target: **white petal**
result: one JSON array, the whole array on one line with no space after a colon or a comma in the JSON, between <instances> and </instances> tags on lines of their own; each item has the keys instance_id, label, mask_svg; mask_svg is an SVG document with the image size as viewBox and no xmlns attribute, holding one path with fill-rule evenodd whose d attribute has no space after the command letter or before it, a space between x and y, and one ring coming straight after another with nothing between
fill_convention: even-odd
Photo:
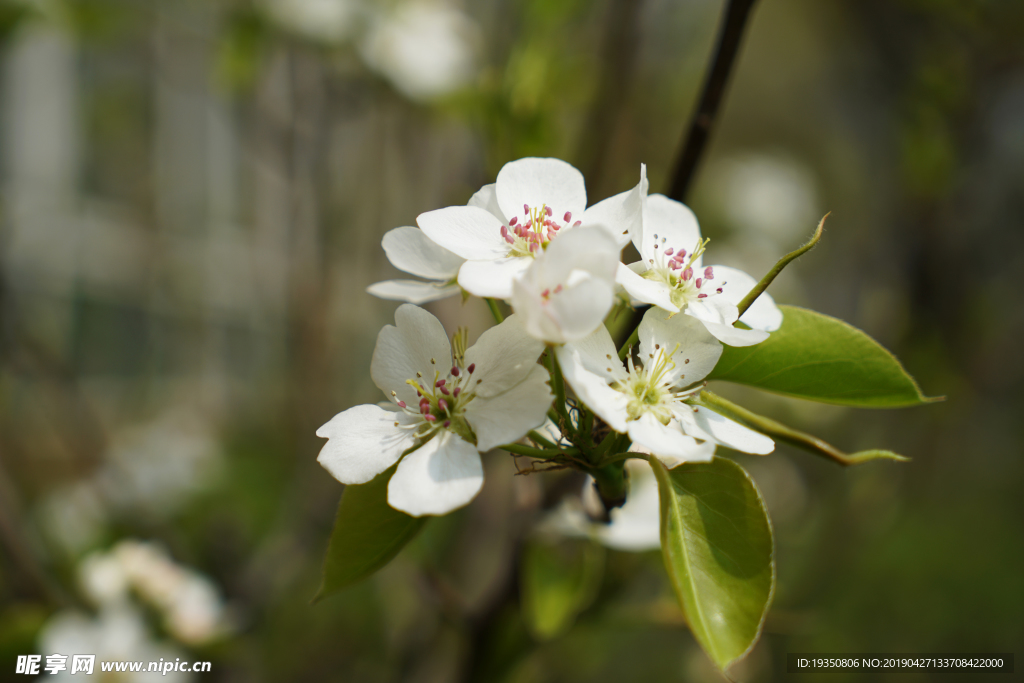
<instances>
[{"instance_id":1,"label":"white petal","mask_svg":"<svg viewBox=\"0 0 1024 683\"><path fill-rule=\"evenodd\" d=\"M699 226L696 217L686 205L660 194L648 196L644 212L643 238L641 244L635 245L645 261L655 256L654 245L656 238L660 249L671 248L677 251L684 248L688 254L692 253L701 237ZM691 266L696 270L700 269L701 259L697 258Z\"/></svg>"},{"instance_id":2,"label":"white petal","mask_svg":"<svg viewBox=\"0 0 1024 683\"><path fill-rule=\"evenodd\" d=\"M628 374L619 358L613 341L607 329L602 325L584 338L570 343L573 353L573 357L587 371L595 374L603 378L609 383L626 379Z\"/></svg>"},{"instance_id":3,"label":"white petal","mask_svg":"<svg viewBox=\"0 0 1024 683\"><path fill-rule=\"evenodd\" d=\"M584 179L581 173L568 163L555 158L525 158L505 164L496 178L497 200L503 214L510 219L514 216L523 216L524 203L534 210L545 205L552 209L554 219L560 222L565 212L581 218L586 207L586 193Z\"/></svg>"},{"instance_id":4,"label":"white petal","mask_svg":"<svg viewBox=\"0 0 1024 683\"><path fill-rule=\"evenodd\" d=\"M645 164L641 164L640 183L632 189L605 199L590 207L584 212L581 227L592 225L602 225L609 229L615 237L618 248L625 246L630 240L631 236L641 234L643 226L643 207L648 191L648 184Z\"/></svg>"},{"instance_id":5,"label":"white petal","mask_svg":"<svg viewBox=\"0 0 1024 683\"><path fill-rule=\"evenodd\" d=\"M705 321L701 321L710 333L716 338L725 344L736 347L750 346L760 343L769 337L769 333L759 330L746 330L734 327L732 325ZM691 314L688 308L686 315Z\"/></svg>"},{"instance_id":6,"label":"white petal","mask_svg":"<svg viewBox=\"0 0 1024 683\"><path fill-rule=\"evenodd\" d=\"M663 353L672 353L672 361L676 364L667 371L666 378L674 386L686 386L704 379L716 365L723 352L722 344L708 332L703 323L689 316L669 313L653 307L644 316L639 327L640 357L645 365L656 361L657 356Z\"/></svg>"},{"instance_id":7,"label":"white petal","mask_svg":"<svg viewBox=\"0 0 1024 683\"><path fill-rule=\"evenodd\" d=\"M501 299L508 299L512 293L512 281L529 267L533 260L529 257L515 257L492 260L466 261L459 270L458 283L465 290L477 296Z\"/></svg>"},{"instance_id":8,"label":"white petal","mask_svg":"<svg viewBox=\"0 0 1024 683\"><path fill-rule=\"evenodd\" d=\"M551 405L553 398L548 382L548 373L542 366L535 365L523 381L501 394L491 397L476 397L467 406L465 416L477 437L477 448L481 453L501 445L514 442L523 437L529 431L543 425L546 419L546 414Z\"/></svg>"},{"instance_id":9,"label":"white petal","mask_svg":"<svg viewBox=\"0 0 1024 683\"><path fill-rule=\"evenodd\" d=\"M536 258L538 274L538 284L553 288L560 284L565 285L572 272L579 270L587 271L594 276L611 282L615 277L619 263L620 247L616 242L614 236L603 226L581 226L561 232L550 244L544 252Z\"/></svg>"},{"instance_id":10,"label":"white petal","mask_svg":"<svg viewBox=\"0 0 1024 683\"><path fill-rule=\"evenodd\" d=\"M619 264L616 274L616 282L621 285L629 294L635 300L642 303L655 305L659 308L672 312L678 312L680 308L671 302L671 288L664 283L644 278L634 272L633 267Z\"/></svg>"},{"instance_id":11,"label":"white petal","mask_svg":"<svg viewBox=\"0 0 1024 683\"><path fill-rule=\"evenodd\" d=\"M474 345L468 349L465 355L466 365L476 364L469 387L479 396L490 397L501 393L522 382L533 369L544 347L543 342L534 338L528 334L517 315L511 315L500 324L489 329L482 334Z\"/></svg>"},{"instance_id":12,"label":"white petal","mask_svg":"<svg viewBox=\"0 0 1024 683\"><path fill-rule=\"evenodd\" d=\"M442 283L407 280L389 280L376 283L367 287L367 292L382 299L402 301L414 304L419 304L442 299L455 295L460 292L460 288L457 284L447 285Z\"/></svg>"},{"instance_id":13,"label":"white petal","mask_svg":"<svg viewBox=\"0 0 1024 683\"><path fill-rule=\"evenodd\" d=\"M432 439L402 460L391 479L388 488L388 504L413 516L434 515L443 515L467 504L476 496L483 484L483 471L480 457L475 447L449 432L443 430Z\"/></svg>"},{"instance_id":14,"label":"white petal","mask_svg":"<svg viewBox=\"0 0 1024 683\"><path fill-rule=\"evenodd\" d=\"M596 534L600 541L609 547L620 550L636 552L660 548L660 506L657 482L648 462L633 459L626 462L629 473L629 488L626 503L621 507L610 511L611 523L606 525L596 525Z\"/></svg>"},{"instance_id":15,"label":"white petal","mask_svg":"<svg viewBox=\"0 0 1024 683\"><path fill-rule=\"evenodd\" d=\"M390 262L398 269L427 279L448 281L454 279L464 259L433 242L417 227L401 227L388 231L382 239L382 246Z\"/></svg>"},{"instance_id":16,"label":"white petal","mask_svg":"<svg viewBox=\"0 0 1024 683\"><path fill-rule=\"evenodd\" d=\"M399 399L411 404L416 404L416 390L405 382L410 379L416 379L416 372L422 373L422 382L433 383L436 369L446 376L451 364L450 343L443 327L438 319L423 309L410 304L405 304L396 309L396 326L385 326L379 334L371 362L371 376L375 384L389 397L394 390Z\"/></svg>"},{"instance_id":17,"label":"white petal","mask_svg":"<svg viewBox=\"0 0 1024 683\"><path fill-rule=\"evenodd\" d=\"M482 208L488 211L504 224L507 222L507 217L503 215L497 201L496 188L496 184L491 184L485 185L470 198L468 205Z\"/></svg>"},{"instance_id":18,"label":"white petal","mask_svg":"<svg viewBox=\"0 0 1024 683\"><path fill-rule=\"evenodd\" d=\"M772 439L764 435L706 408L682 405L677 412L677 418L687 433L700 438L709 439L729 448L752 454L766 454L774 451L774 443Z\"/></svg>"},{"instance_id":19,"label":"white petal","mask_svg":"<svg viewBox=\"0 0 1024 683\"><path fill-rule=\"evenodd\" d=\"M403 452L414 445L413 430L395 426L395 422L408 422L406 413L397 414L374 405L359 405L338 414L316 431L317 436L328 439L318 457L318 462L338 480L346 484L359 484L366 483L395 463Z\"/></svg>"},{"instance_id":20,"label":"white petal","mask_svg":"<svg viewBox=\"0 0 1024 683\"><path fill-rule=\"evenodd\" d=\"M598 279L588 279L583 282L551 295L548 307L550 313L558 322L561 340L549 340L553 343L563 343L583 339L598 328L604 329L602 323L614 303L614 288L609 282Z\"/></svg>"},{"instance_id":21,"label":"white petal","mask_svg":"<svg viewBox=\"0 0 1024 683\"><path fill-rule=\"evenodd\" d=\"M580 354L573 344L569 344L554 348L565 380L572 388L580 400L607 423L615 431L621 433L626 432L627 407L628 399L624 394L610 387L604 378L587 370L580 359Z\"/></svg>"},{"instance_id":22,"label":"white petal","mask_svg":"<svg viewBox=\"0 0 1024 683\"><path fill-rule=\"evenodd\" d=\"M685 462L705 462L713 459L714 445L708 442L699 443L693 438L684 434L674 424L664 425L650 413L642 415L639 420L628 422L628 433L631 440L647 449L667 467L672 468Z\"/></svg>"},{"instance_id":23,"label":"white petal","mask_svg":"<svg viewBox=\"0 0 1024 683\"><path fill-rule=\"evenodd\" d=\"M465 259L488 260L502 258L508 253L509 245L501 236L502 222L487 210L471 206L454 206L423 213L417 217L417 223L428 238L442 247Z\"/></svg>"},{"instance_id":24,"label":"white petal","mask_svg":"<svg viewBox=\"0 0 1024 683\"><path fill-rule=\"evenodd\" d=\"M757 283L751 276L740 270L724 266L713 266L714 282L718 282L723 291L715 297L723 299L734 305L738 304ZM754 329L762 330L770 332L780 328L784 316L769 293L763 292L751 305L739 319Z\"/></svg>"},{"instance_id":25,"label":"white petal","mask_svg":"<svg viewBox=\"0 0 1024 683\"><path fill-rule=\"evenodd\" d=\"M548 343L559 344L566 342L559 322L545 299L533 284L522 278L518 278L513 281L513 287L510 303L517 316L522 320L524 328L530 336Z\"/></svg>"}]
</instances>

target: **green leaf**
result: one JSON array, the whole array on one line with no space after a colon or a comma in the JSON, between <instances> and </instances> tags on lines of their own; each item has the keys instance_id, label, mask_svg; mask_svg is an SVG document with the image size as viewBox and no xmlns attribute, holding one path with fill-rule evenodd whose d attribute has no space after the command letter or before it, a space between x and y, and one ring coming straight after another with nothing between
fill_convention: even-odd
<instances>
[{"instance_id":1,"label":"green leaf","mask_svg":"<svg viewBox=\"0 0 1024 683\"><path fill-rule=\"evenodd\" d=\"M387 502L388 483L397 466L396 464L366 484L346 486L342 495L324 564L322 584L313 602L317 602L340 590L369 576L392 560L398 553L419 531L427 521L426 517L415 518L389 506Z\"/></svg>"},{"instance_id":2,"label":"green leaf","mask_svg":"<svg viewBox=\"0 0 1024 683\"><path fill-rule=\"evenodd\" d=\"M942 399L924 397L914 380L893 355L863 332L840 320L809 310L791 306L780 306L785 316L782 326L765 341L750 347L727 347L709 378L748 385L780 394L827 403L864 407L895 407L917 405Z\"/></svg>"},{"instance_id":3,"label":"green leaf","mask_svg":"<svg viewBox=\"0 0 1024 683\"><path fill-rule=\"evenodd\" d=\"M735 462L719 457L708 463L685 463L669 471L653 456L650 462L658 481L661 513L661 544L666 567L690 629L701 646L722 671L747 652L757 640L773 594L775 578L772 528L761 496L750 476Z\"/></svg>"},{"instance_id":4,"label":"green leaf","mask_svg":"<svg viewBox=\"0 0 1024 683\"><path fill-rule=\"evenodd\" d=\"M555 544L537 539L528 543L524 550L521 572L522 607L524 620L530 633L538 640L549 640L566 632L573 624L580 613L590 605L596 596L603 572L604 560L604 549L590 541L572 540Z\"/></svg>"}]
</instances>

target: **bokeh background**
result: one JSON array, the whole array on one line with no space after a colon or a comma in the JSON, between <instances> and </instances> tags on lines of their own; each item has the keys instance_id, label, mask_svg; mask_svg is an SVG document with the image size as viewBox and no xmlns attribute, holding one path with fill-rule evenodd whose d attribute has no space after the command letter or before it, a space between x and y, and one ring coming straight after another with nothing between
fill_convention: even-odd
<instances>
[{"instance_id":1,"label":"bokeh background","mask_svg":"<svg viewBox=\"0 0 1024 683\"><path fill-rule=\"evenodd\" d=\"M375 578L311 607L341 485L318 466L316 427L351 405L380 399L367 371L375 337L397 306L364 293L365 286L396 275L379 247L382 234L428 210L464 202L506 162L529 154L565 158L584 172L592 202L633 186L644 162L654 191L664 189L707 64L722 6L707 0L392 0L116 0L1 2L0 17L0 679L13 678L15 656L85 642L116 659L210 659L210 681L466 681L467 661L488 681L721 681L682 624L657 553L608 552L596 599L569 633L539 644L524 633L515 602L517 549L558 475L516 477L511 458L490 455L485 490L469 508L435 522ZM1024 399L1024 4L997 0L760 0L753 15L716 131L689 200L710 238L709 257L759 275L832 211L824 241L773 284L774 297L846 319L894 350L928 394L948 396L942 404L896 411L847 410L723 387L731 398L846 448L888 447L914 459L846 470L784 446L764 458L736 456L759 482L775 524L779 586L760 644L732 674L744 682L784 680L786 652L1010 652L1024 641ZM448 324L469 323L478 334L489 321L481 303L451 300L430 306ZM126 586L114 559L134 569ZM828 680L887 680L850 674Z\"/></svg>"}]
</instances>

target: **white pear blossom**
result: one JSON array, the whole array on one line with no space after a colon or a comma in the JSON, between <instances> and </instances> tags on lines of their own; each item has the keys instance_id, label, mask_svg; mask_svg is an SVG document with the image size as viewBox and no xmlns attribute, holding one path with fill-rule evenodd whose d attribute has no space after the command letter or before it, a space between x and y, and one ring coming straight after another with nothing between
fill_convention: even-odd
<instances>
[{"instance_id":1,"label":"white pear blossom","mask_svg":"<svg viewBox=\"0 0 1024 683\"><path fill-rule=\"evenodd\" d=\"M618 433L627 433L637 449L650 452L670 468L688 461L709 461L713 456L715 443L749 453L765 454L775 449L771 439L705 408L691 405L685 401L703 388L697 384L713 369L722 353L722 345L696 319L682 315L668 315L654 307L644 315L639 330L641 367L628 358L628 371L620 363L608 331L602 326L585 339L555 348L565 378L582 401Z\"/></svg>"},{"instance_id":2,"label":"white pear blossom","mask_svg":"<svg viewBox=\"0 0 1024 683\"><path fill-rule=\"evenodd\" d=\"M630 233L639 230L642 217L642 200L647 188L645 169L641 167L641 181L636 187L586 208L587 198L583 175L567 162L551 158L524 158L507 164L501 169L494 184L484 186L471 199L468 206L449 207L421 214L416 221L430 240L468 260L459 269L458 282L466 291L477 296L507 299L512 296L512 283L552 241L582 225L603 225L614 231L620 248L626 244Z\"/></svg>"},{"instance_id":3,"label":"white pear blossom","mask_svg":"<svg viewBox=\"0 0 1024 683\"><path fill-rule=\"evenodd\" d=\"M641 255L641 261L618 268L617 280L635 300L653 305L673 313L683 312L701 321L712 335L724 343L734 346L747 346L759 343L768 337L768 332L779 328L783 315L768 293L761 294L740 319L737 305L757 282L741 271L723 266L703 266L702 257L708 240L702 239L696 218L691 210L683 204L662 195L652 195L644 201L643 220L630 234L634 245ZM748 330L732 327L738 318L753 329Z\"/></svg>"},{"instance_id":4,"label":"white pear blossom","mask_svg":"<svg viewBox=\"0 0 1024 683\"><path fill-rule=\"evenodd\" d=\"M344 42L356 30L362 10L361 3L354 0L263 0L262 4L269 16L282 26L312 41L334 45Z\"/></svg>"},{"instance_id":5,"label":"white pear blossom","mask_svg":"<svg viewBox=\"0 0 1024 683\"><path fill-rule=\"evenodd\" d=\"M478 25L462 11L439 2L414 0L400 4L396 9L380 15L373 23L366 38L360 45L360 52L367 64L390 81L398 91L412 100L427 101L446 95L470 83L477 73L478 53L482 38Z\"/></svg>"},{"instance_id":6,"label":"white pear blossom","mask_svg":"<svg viewBox=\"0 0 1024 683\"><path fill-rule=\"evenodd\" d=\"M375 283L367 288L367 292L381 298L419 304L449 297L461 292L456 280L460 266L465 260L431 241L420 229L406 226L393 229L384 235L382 246L390 262L398 269L424 278L430 282L414 280L391 280Z\"/></svg>"},{"instance_id":7,"label":"white pear blossom","mask_svg":"<svg viewBox=\"0 0 1024 683\"><path fill-rule=\"evenodd\" d=\"M476 344L466 350L465 331L456 334L454 352L440 322L431 313L407 303L396 310L396 326L386 326L379 334L371 365L371 377L392 403L391 410L375 405L359 405L338 414L316 432L318 436L329 439L317 459L337 480L347 484L363 484L401 460L388 486L388 504L413 516L445 514L472 501L484 482L480 453L519 439L543 423L552 399L545 369L536 363L544 344L528 335L515 314L482 334Z\"/></svg>"},{"instance_id":8,"label":"white pear blossom","mask_svg":"<svg viewBox=\"0 0 1024 683\"><path fill-rule=\"evenodd\" d=\"M641 459L631 459L625 464L629 475L627 500L622 506L611 510L609 523L597 522L589 511L597 512L603 510L603 505L594 487L594 480L588 476L580 497L568 497L541 525L541 531L549 530L568 536L589 537L613 549L632 552L640 552L660 548L660 507L657 483L649 464Z\"/></svg>"},{"instance_id":9,"label":"white pear blossom","mask_svg":"<svg viewBox=\"0 0 1024 683\"><path fill-rule=\"evenodd\" d=\"M621 249L610 232L601 226L584 226L569 232L536 257L523 274L514 280L511 301L512 308L522 319L527 332L536 338L552 344L560 344L584 338L600 325L613 304L615 293L615 275Z\"/></svg>"}]
</instances>

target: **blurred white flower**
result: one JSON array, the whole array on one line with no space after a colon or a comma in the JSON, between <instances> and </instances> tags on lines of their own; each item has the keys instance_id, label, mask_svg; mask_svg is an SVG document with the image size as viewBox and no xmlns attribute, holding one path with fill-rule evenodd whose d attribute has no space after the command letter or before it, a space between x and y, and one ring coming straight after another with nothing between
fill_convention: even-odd
<instances>
[{"instance_id":1,"label":"blurred white flower","mask_svg":"<svg viewBox=\"0 0 1024 683\"><path fill-rule=\"evenodd\" d=\"M399 227L386 233L381 243L390 262L398 269L431 280L427 282L412 280L391 280L375 283L367 288L368 293L385 299L403 301L415 304L421 304L455 295L461 291L456 281L459 268L465 260L432 242L418 227Z\"/></svg>"},{"instance_id":2,"label":"blurred white flower","mask_svg":"<svg viewBox=\"0 0 1024 683\"><path fill-rule=\"evenodd\" d=\"M588 510L596 512L603 509L592 479L588 477L580 498L567 498L541 526L542 531L549 530L572 536L590 537L613 549L634 552L640 552L660 548L660 512L657 482L649 465L641 459L628 460L626 465L629 475L628 492L625 504L611 511L609 523L596 522Z\"/></svg>"},{"instance_id":3,"label":"blurred white flower","mask_svg":"<svg viewBox=\"0 0 1024 683\"><path fill-rule=\"evenodd\" d=\"M395 9L378 17L370 29L367 37L360 45L360 51L367 64L390 81L396 89L411 99L420 101L433 99L450 93L468 84L476 75L478 46L482 43L479 26L463 12L439 2L413 0L401 4Z\"/></svg>"},{"instance_id":4,"label":"blurred white flower","mask_svg":"<svg viewBox=\"0 0 1024 683\"><path fill-rule=\"evenodd\" d=\"M121 431L115 435L113 445L107 455L107 461L94 478L105 499L115 507L130 510L142 510L159 515L171 514L187 499L217 476L222 466L221 452L205 420L188 412L172 411L147 424Z\"/></svg>"},{"instance_id":5,"label":"blurred white flower","mask_svg":"<svg viewBox=\"0 0 1024 683\"><path fill-rule=\"evenodd\" d=\"M355 29L362 10L362 3L352 0L264 0L263 4L268 15L282 26L312 41L330 44L339 44L349 37Z\"/></svg>"},{"instance_id":6,"label":"blurred white flower","mask_svg":"<svg viewBox=\"0 0 1024 683\"><path fill-rule=\"evenodd\" d=\"M748 330L732 327L740 315L736 306L757 282L741 271L723 266L702 266L702 256L707 242L702 239L697 221L691 210L683 204L662 195L651 195L644 203L642 221L631 229L631 240L641 256L641 261L619 268L617 280L635 300L651 304L673 313L682 312L701 321L712 335L724 343L734 346L746 346L756 344L767 338L767 331L778 329L782 321L782 314L768 293L761 294L740 319L754 329Z\"/></svg>"},{"instance_id":7,"label":"blurred white flower","mask_svg":"<svg viewBox=\"0 0 1024 683\"><path fill-rule=\"evenodd\" d=\"M168 632L178 641L190 645L204 644L222 636L230 630L226 609L217 587L211 580L192 569L175 563L163 548L155 544L128 539L121 541L108 552L96 552L84 559L79 567L79 582L86 596L101 609L130 606L132 595L136 595L155 608L161 615Z\"/></svg>"},{"instance_id":8,"label":"blurred white flower","mask_svg":"<svg viewBox=\"0 0 1024 683\"><path fill-rule=\"evenodd\" d=\"M779 243L787 244L812 228L820 213L817 186L813 172L805 165L785 156L770 154L748 154L723 161L709 174L719 203L727 218L736 228L750 236L762 236Z\"/></svg>"},{"instance_id":9,"label":"blurred white flower","mask_svg":"<svg viewBox=\"0 0 1024 683\"><path fill-rule=\"evenodd\" d=\"M102 608L95 618L72 611L58 612L45 623L39 635L38 645L43 655L58 654L70 656L76 654L93 654L97 657L93 673L105 676L99 672L99 661L171 661L185 657L185 653L171 646L154 641L138 609L122 604ZM125 672L116 674L118 680L128 683L152 681L156 675L146 672ZM196 680L190 672L172 672L160 676L160 680L178 683ZM67 669L45 679L74 681L82 676L70 674L70 664Z\"/></svg>"},{"instance_id":10,"label":"blurred white flower","mask_svg":"<svg viewBox=\"0 0 1024 683\"><path fill-rule=\"evenodd\" d=\"M371 378L393 403L392 411L376 405L359 405L338 414L316 432L319 437L328 439L317 460L338 480L347 484L366 483L401 459L388 487L388 504L415 516L445 514L472 501L484 482L479 453L516 440L543 423L552 399L545 370L536 363L544 344L528 335L515 314L483 333L475 345L465 349L465 332L455 335L455 354L440 321L427 311L407 303L396 310L396 326L386 326L379 334L371 363Z\"/></svg>"},{"instance_id":11,"label":"blurred white flower","mask_svg":"<svg viewBox=\"0 0 1024 683\"><path fill-rule=\"evenodd\" d=\"M551 158L526 158L504 164L494 184L482 187L466 206L454 206L423 213L417 219L418 225L431 240L467 260L459 269L458 282L466 291L477 296L507 299L512 296L512 283L550 243L579 226L600 225L612 230L620 248L628 242L628 234L637 229L641 220L642 196L646 195L647 182L642 167L640 183L633 189L611 197L589 208L583 175L567 162Z\"/></svg>"},{"instance_id":12,"label":"blurred white flower","mask_svg":"<svg viewBox=\"0 0 1024 683\"><path fill-rule=\"evenodd\" d=\"M555 348L565 378L580 399L616 432L628 434L634 445L652 454L670 468L686 462L712 460L715 443L746 452L764 454L774 450L774 442L769 438L707 409L686 404L687 399L702 388L698 383L713 369L722 353L722 345L694 318L683 315L672 316L654 307L644 315L639 329L641 367L635 366L630 355L627 371L618 359L615 348L607 329L602 326L585 339Z\"/></svg>"},{"instance_id":13,"label":"blurred white flower","mask_svg":"<svg viewBox=\"0 0 1024 683\"><path fill-rule=\"evenodd\" d=\"M44 497L35 509L35 514L46 534L51 540L72 554L80 553L99 540L108 520L108 514L102 496L92 481L87 480L72 483L58 488Z\"/></svg>"},{"instance_id":14,"label":"blurred white flower","mask_svg":"<svg viewBox=\"0 0 1024 683\"><path fill-rule=\"evenodd\" d=\"M615 275L619 260L620 249L610 231L601 226L585 226L571 231L537 256L522 275L514 280L511 301L512 308L522 319L527 332L536 338L551 344L559 344L584 338L601 324L613 304L615 287Z\"/></svg>"}]
</instances>

